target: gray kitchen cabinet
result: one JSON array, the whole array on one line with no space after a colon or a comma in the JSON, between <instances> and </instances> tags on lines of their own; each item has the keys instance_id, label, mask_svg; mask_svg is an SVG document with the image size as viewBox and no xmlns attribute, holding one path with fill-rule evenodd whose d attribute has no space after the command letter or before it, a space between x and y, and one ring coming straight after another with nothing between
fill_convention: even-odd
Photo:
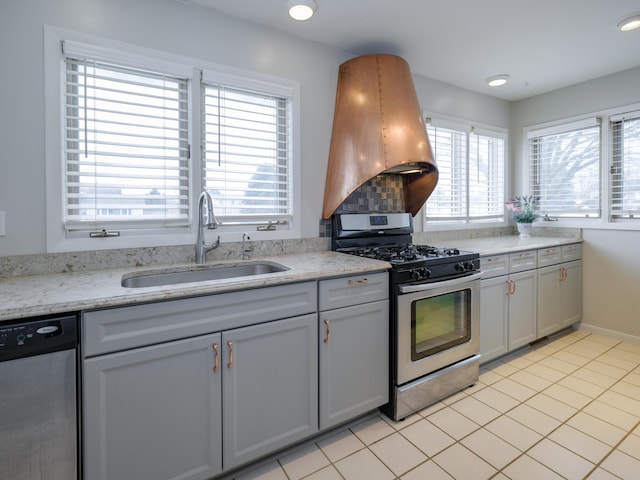
<instances>
[{"instance_id":1,"label":"gray kitchen cabinet","mask_svg":"<svg viewBox=\"0 0 640 480\"><path fill-rule=\"evenodd\" d=\"M582 272L581 255L582 247L580 242L530 251L481 257L481 269L483 273L481 284L481 350L483 363L496 358L508 352L563 329L581 320L582 312Z\"/></svg>"},{"instance_id":2,"label":"gray kitchen cabinet","mask_svg":"<svg viewBox=\"0 0 640 480\"><path fill-rule=\"evenodd\" d=\"M222 332L223 355L223 464L226 471L314 434L318 431L318 364L317 341L317 313Z\"/></svg>"},{"instance_id":3,"label":"gray kitchen cabinet","mask_svg":"<svg viewBox=\"0 0 640 480\"><path fill-rule=\"evenodd\" d=\"M320 331L318 341L320 363L319 367L320 385L319 420L321 429L327 429L386 404L389 396L389 327L388 272L319 281Z\"/></svg>"},{"instance_id":4,"label":"gray kitchen cabinet","mask_svg":"<svg viewBox=\"0 0 640 480\"><path fill-rule=\"evenodd\" d=\"M537 336L537 284L536 271L532 270L509 275L509 279L512 283L511 291L508 296L509 326L509 350L513 350L536 340Z\"/></svg>"},{"instance_id":5,"label":"gray kitchen cabinet","mask_svg":"<svg viewBox=\"0 0 640 480\"><path fill-rule=\"evenodd\" d=\"M221 368L216 369L216 349L221 345L221 334L213 334L94 357L84 361L83 372L84 480L119 480L129 478L139 480L179 479L184 480L204 480L222 472L221 451Z\"/></svg>"},{"instance_id":6,"label":"gray kitchen cabinet","mask_svg":"<svg viewBox=\"0 0 640 480\"><path fill-rule=\"evenodd\" d=\"M483 362L491 360L509 352L508 339L508 302L507 298L508 284L506 280L506 276L500 276L481 280L480 323L480 343L481 357Z\"/></svg>"},{"instance_id":7,"label":"gray kitchen cabinet","mask_svg":"<svg viewBox=\"0 0 640 480\"><path fill-rule=\"evenodd\" d=\"M173 301L85 312L82 316L83 336L82 352L83 462L84 480L120 480L127 477L142 480L184 480L207 479L309 436L318 430L317 282L295 284Z\"/></svg>"},{"instance_id":8,"label":"gray kitchen cabinet","mask_svg":"<svg viewBox=\"0 0 640 480\"><path fill-rule=\"evenodd\" d=\"M480 335L482 362L486 362L508 352L534 341L537 334L537 281L536 277L537 257L536 250L481 258L481 266L484 276L481 282Z\"/></svg>"},{"instance_id":9,"label":"gray kitchen cabinet","mask_svg":"<svg viewBox=\"0 0 640 480\"><path fill-rule=\"evenodd\" d=\"M581 320L582 312L582 276L581 247L578 243L561 247L545 249L539 253L548 266L538 269L538 338L548 336Z\"/></svg>"}]
</instances>

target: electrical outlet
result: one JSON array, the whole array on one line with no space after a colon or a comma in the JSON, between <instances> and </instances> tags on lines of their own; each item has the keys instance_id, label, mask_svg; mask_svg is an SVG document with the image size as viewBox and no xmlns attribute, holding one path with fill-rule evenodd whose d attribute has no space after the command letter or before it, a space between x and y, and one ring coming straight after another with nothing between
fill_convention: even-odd
<instances>
[{"instance_id":1,"label":"electrical outlet","mask_svg":"<svg viewBox=\"0 0 640 480\"><path fill-rule=\"evenodd\" d=\"M0 236L5 236L6 234L6 228L5 224L6 216L6 212L4 211L0 211Z\"/></svg>"}]
</instances>

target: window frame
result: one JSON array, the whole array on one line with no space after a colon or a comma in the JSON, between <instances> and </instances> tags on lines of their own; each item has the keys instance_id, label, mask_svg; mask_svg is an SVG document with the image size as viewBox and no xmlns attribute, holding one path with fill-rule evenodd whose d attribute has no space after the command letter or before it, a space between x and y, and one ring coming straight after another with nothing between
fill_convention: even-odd
<instances>
[{"instance_id":1,"label":"window frame","mask_svg":"<svg viewBox=\"0 0 640 480\"><path fill-rule=\"evenodd\" d=\"M541 219L533 224L540 226L566 228L583 228L607 230L640 230L640 216L633 218L626 218L614 217L611 213L611 208L613 191L612 187L613 149L611 134L611 122L622 115L640 111L640 102L623 106L592 112L586 114L528 126L522 129L522 176L523 194L529 194L531 160L529 156L529 148L528 139L531 131L549 129L549 131L560 129L567 125L583 123L598 117L601 124L600 129L600 143L601 147L600 162L600 207L601 213L600 217L568 218L550 216L553 222L545 221Z\"/></svg>"},{"instance_id":2,"label":"window frame","mask_svg":"<svg viewBox=\"0 0 640 480\"><path fill-rule=\"evenodd\" d=\"M616 208L616 203L615 198L621 194L614 184L616 183L616 178L625 179L624 173L622 173L625 154L626 152L619 149L619 138L625 133L618 128L627 121L640 122L640 110L631 110L609 116L610 163L609 172L609 183L611 190L609 198L610 202L608 210L610 221L616 223L633 222L640 219L640 212L638 208L631 213L625 210ZM640 143L640 134L636 140L636 144ZM633 153L638 154L635 150Z\"/></svg>"},{"instance_id":3,"label":"window frame","mask_svg":"<svg viewBox=\"0 0 640 480\"><path fill-rule=\"evenodd\" d=\"M465 164L469 166L470 156L470 146L469 137L473 134L502 139L504 143L504 153L502 179L503 198L505 197L508 189L509 167L509 131L505 128L437 114L422 112L426 124L457 131L466 135L466 143ZM432 220L427 217L428 199L416 217L422 225L421 231L467 230L471 229L503 227L509 224L504 209L498 217L474 217L469 214L469 203L470 199L468 170L465 174L466 178L465 209L467 213L464 219L438 220ZM434 149L435 160L439 167L437 154ZM435 148L431 137L432 148ZM504 204L505 198L499 203Z\"/></svg>"},{"instance_id":4,"label":"window frame","mask_svg":"<svg viewBox=\"0 0 640 480\"><path fill-rule=\"evenodd\" d=\"M597 179L598 187L598 200L599 204L595 214L591 215L590 213L580 214L574 212L564 211L556 214L552 211L548 212L540 208L539 214L550 214L550 216L569 220L594 219L599 219L603 215L602 178L602 167L604 126L600 117L588 117L539 128L528 128L526 134L526 161L527 181L524 188L528 193L526 194L537 197L542 196L533 184L534 178L532 172L534 168L533 163L536 157L533 153L532 140L539 138L568 134L581 130L598 129L597 135L598 141L598 164L595 170L598 171L599 178ZM541 203L544 204L544 198Z\"/></svg>"},{"instance_id":5,"label":"window frame","mask_svg":"<svg viewBox=\"0 0 640 480\"><path fill-rule=\"evenodd\" d=\"M295 184L292 180L293 173L296 169L294 159L295 132L294 123L295 116L293 112L296 104L294 100L296 93L294 84L275 83L264 79L258 80L218 71L206 70L202 73L199 87L202 93L204 86L211 86L218 85L244 91L284 98L289 101L288 110L291 117L289 121L290 135L289 156L286 175L289 179L289 194L290 214L276 214L272 220L250 219L243 223L236 217L232 216L226 220L224 214L216 213L217 218L222 221L222 224L237 231L249 228L263 228L269 226L277 230L286 231L295 220L295 207L293 189ZM202 155L201 167L199 173L203 185L205 182L206 158ZM201 138L201 155L204 150L206 138ZM200 116L205 116L203 111Z\"/></svg>"},{"instance_id":6,"label":"window frame","mask_svg":"<svg viewBox=\"0 0 640 480\"><path fill-rule=\"evenodd\" d=\"M197 202L202 188L201 171L200 82L201 72L256 87L281 86L291 94L291 122L292 134L290 185L292 211L292 220L286 225L274 230L258 231L255 226L241 224L221 225L214 231L207 231L206 235L212 239L220 235L222 242L240 242L244 231L249 231L253 240L278 240L301 238L300 105L300 86L298 81L221 65L182 55L178 55L45 25L44 30L45 165L46 211L46 251L53 253L60 252L187 245L195 243L197 232ZM63 224L64 202L63 114L64 110L62 88L64 84L63 71L64 57L61 47L61 42L77 42L103 60L162 71L167 68L189 74L189 130L188 134L191 153L189 163L189 226L180 227L121 230L121 236L101 238L77 237L67 235Z\"/></svg>"},{"instance_id":7,"label":"window frame","mask_svg":"<svg viewBox=\"0 0 640 480\"><path fill-rule=\"evenodd\" d=\"M66 234L71 238L78 238L99 230L121 230L129 235L135 231L165 230L170 233L171 228L188 226L190 221L189 136L190 97L192 72L190 68L175 69L167 65L160 71L140 68L121 61L117 62L95 55L92 48L73 42L64 42L62 63L65 77L69 78L65 83L65 125L63 171L65 182L63 194L66 205L64 214ZM129 156L117 177L101 174L98 170L93 178L91 172L82 173L83 165L87 170L92 165L109 169L123 163L119 155L125 156L136 149L155 156L152 170L158 171L158 163L167 160L174 165L163 169L166 179L167 172L173 179L174 189L175 213L169 217L163 207L163 217L148 218L143 215L121 219L82 214L83 210L105 210L104 199L91 204L89 196L80 192L88 186L80 178L97 180L101 182L115 182L125 188L128 167L145 174L146 190L167 187L154 179L143 159ZM110 78L114 74L135 75L136 83L145 83L145 92L140 96L133 94L129 100L138 102L136 106L144 105L153 110L166 107L149 101L150 92L157 88L156 82L160 80L175 84L180 97L169 101L175 107L162 110L163 114L173 114L174 126L167 129L171 135L165 137L165 141L176 144L170 147L147 143L145 136L151 126L154 136L159 126L146 115L129 117L123 96L111 97L108 88L99 85L93 94L90 77L94 74L93 69ZM113 117L100 118L100 109L116 108L118 121L127 123L112 123ZM129 81L109 80L124 92L134 88ZM101 136L102 142L93 142L90 134L92 119ZM127 125L127 133L139 126L144 128L144 134L128 136L118 128ZM140 199L135 195L126 199L127 209L133 209ZM86 97L77 96L83 86L74 82L85 80ZM165 100L171 95L171 87L165 90L163 85L162 93ZM97 99L93 107L90 99L95 93ZM87 105L86 110L79 106L84 99ZM93 148L101 143L102 147L94 153ZM117 202L123 202L127 197L126 193ZM126 150L122 150L123 142L127 142ZM70 121L78 122L74 129ZM97 107L103 100L107 105ZM133 184L131 188L136 189L141 186ZM74 195L69 189L78 189ZM186 196L186 202L178 200ZM75 105L70 107L70 99ZM85 74L79 72L85 68Z\"/></svg>"}]
</instances>

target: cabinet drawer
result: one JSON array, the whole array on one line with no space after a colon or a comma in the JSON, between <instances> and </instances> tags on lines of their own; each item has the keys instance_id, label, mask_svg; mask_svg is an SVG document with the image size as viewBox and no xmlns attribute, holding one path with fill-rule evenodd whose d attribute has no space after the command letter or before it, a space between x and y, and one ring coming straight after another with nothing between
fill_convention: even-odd
<instances>
[{"instance_id":1,"label":"cabinet drawer","mask_svg":"<svg viewBox=\"0 0 640 480\"><path fill-rule=\"evenodd\" d=\"M387 299L389 294L389 275L386 271L382 273L366 274L319 281L319 310L327 310L375 301Z\"/></svg>"},{"instance_id":2,"label":"cabinet drawer","mask_svg":"<svg viewBox=\"0 0 640 480\"><path fill-rule=\"evenodd\" d=\"M534 250L530 251L515 253L509 255L509 272L514 273L528 270L537 268L537 252Z\"/></svg>"},{"instance_id":3,"label":"cabinet drawer","mask_svg":"<svg viewBox=\"0 0 640 480\"><path fill-rule=\"evenodd\" d=\"M509 255L496 255L494 256L480 257L480 269L483 274L483 278L489 278L509 274Z\"/></svg>"},{"instance_id":4,"label":"cabinet drawer","mask_svg":"<svg viewBox=\"0 0 640 480\"><path fill-rule=\"evenodd\" d=\"M558 246L559 247L551 247L538 250L538 266L541 267L557 264L562 262L562 247Z\"/></svg>"},{"instance_id":5,"label":"cabinet drawer","mask_svg":"<svg viewBox=\"0 0 640 480\"><path fill-rule=\"evenodd\" d=\"M164 342L239 327L316 312L317 306L317 293L316 282L305 282L278 286L147 304L85 312L82 316L83 357L90 357L95 355Z\"/></svg>"},{"instance_id":6,"label":"cabinet drawer","mask_svg":"<svg viewBox=\"0 0 640 480\"><path fill-rule=\"evenodd\" d=\"M574 244L566 245L562 247L562 259L564 262L569 261L576 260L581 258L582 250L582 244L576 243L578 244Z\"/></svg>"}]
</instances>

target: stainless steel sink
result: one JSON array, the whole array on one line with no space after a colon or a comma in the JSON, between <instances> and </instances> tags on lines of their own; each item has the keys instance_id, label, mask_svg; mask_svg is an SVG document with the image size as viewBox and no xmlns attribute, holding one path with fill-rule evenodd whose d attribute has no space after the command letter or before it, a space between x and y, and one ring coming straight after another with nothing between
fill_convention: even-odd
<instances>
[{"instance_id":1,"label":"stainless steel sink","mask_svg":"<svg viewBox=\"0 0 640 480\"><path fill-rule=\"evenodd\" d=\"M129 288L138 288L171 285L176 284L246 277L281 272L289 270L289 267L273 262L260 262L256 263L248 263L229 265L220 265L189 267L185 269L175 270L149 271L124 275L121 281L121 286Z\"/></svg>"}]
</instances>

